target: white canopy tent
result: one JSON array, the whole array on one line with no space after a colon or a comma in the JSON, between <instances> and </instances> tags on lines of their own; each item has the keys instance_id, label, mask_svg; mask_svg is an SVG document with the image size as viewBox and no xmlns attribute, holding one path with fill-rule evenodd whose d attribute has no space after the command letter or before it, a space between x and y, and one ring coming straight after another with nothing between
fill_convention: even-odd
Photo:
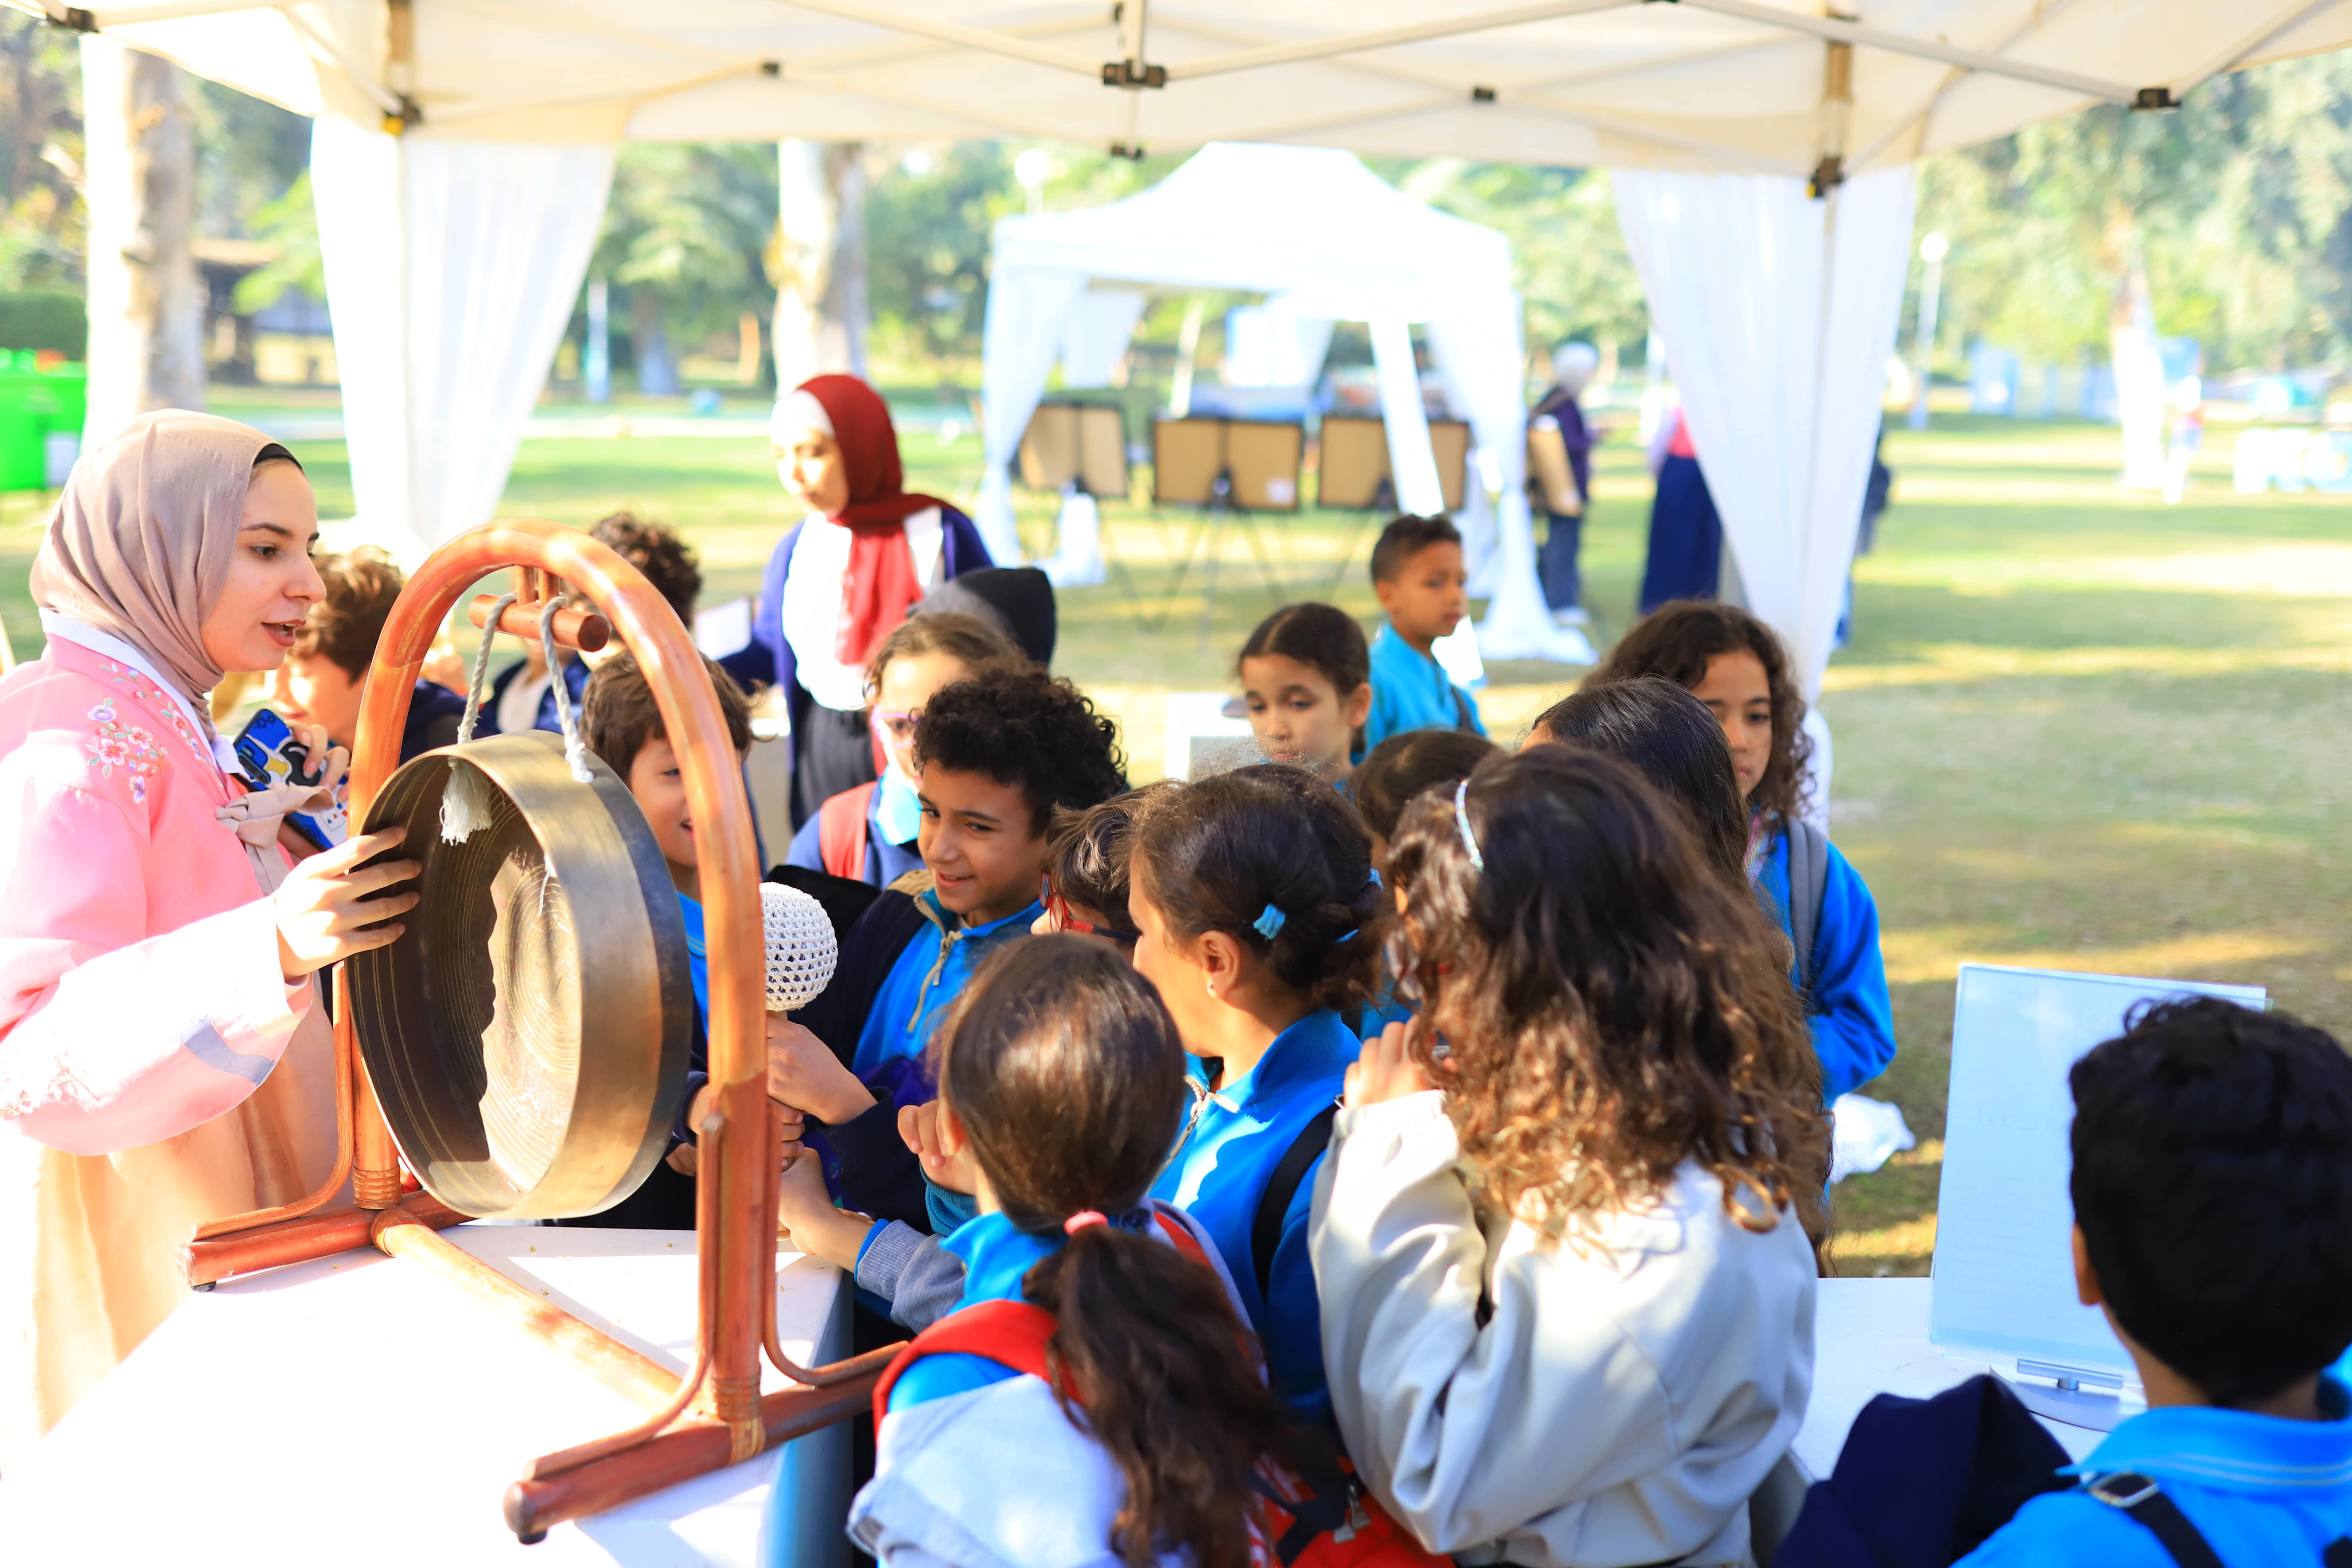
<instances>
[{"instance_id":1,"label":"white canopy tent","mask_svg":"<svg viewBox=\"0 0 2352 1568\"><path fill-rule=\"evenodd\" d=\"M1070 0L1009 8L997 0L137 0L71 10L59 0L0 0L173 58L197 73L348 127L318 139L320 216L345 384L388 389L351 428L362 514L383 533L430 542L485 520L510 462L522 415L578 286L619 140L1052 138L1129 151L1241 141L1633 170L1621 204L1744 583L1795 648L1810 692L1828 654L1822 613L1847 573L1880 366L1866 352L1888 331L1897 302L1907 184L1855 180L1827 200L1806 202L1802 180L1837 183L2102 101L2161 109L2224 69L2352 45L2352 0L1846 0L1853 20L1826 15L1815 0L1559 0L1436 10L1412 0Z\"/></svg>"},{"instance_id":2,"label":"white canopy tent","mask_svg":"<svg viewBox=\"0 0 2352 1568\"><path fill-rule=\"evenodd\" d=\"M1275 309L1302 324L1359 320L1370 323L1397 503L1408 512L1444 510L1411 339L1411 325L1422 322L1448 404L1466 418L1487 468L1502 479L1498 517L1475 468L1468 486L1470 537L1492 542L1494 595L1476 639L1484 658L1575 658L1584 650L1580 635L1554 626L1537 586L1533 540L1524 492L1524 354L1507 241L1499 233L1435 211L1381 181L1351 154L1332 150L1212 143L1150 191L1095 209L1003 218L996 225L984 340L983 414L986 461L976 521L1000 557L1017 549L1007 469L1059 354L1067 363L1071 321L1107 313L1090 300L1133 301L1137 287L1265 292ZM1098 332L1084 334L1090 358L1104 351Z\"/></svg>"}]
</instances>

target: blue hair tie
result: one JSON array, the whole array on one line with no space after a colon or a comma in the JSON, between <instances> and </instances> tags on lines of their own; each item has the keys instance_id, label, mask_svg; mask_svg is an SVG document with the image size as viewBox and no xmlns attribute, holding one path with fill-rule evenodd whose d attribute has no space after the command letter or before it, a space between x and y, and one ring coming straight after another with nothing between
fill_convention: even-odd
<instances>
[{"instance_id":1,"label":"blue hair tie","mask_svg":"<svg viewBox=\"0 0 2352 1568\"><path fill-rule=\"evenodd\" d=\"M1381 876L1377 868L1373 868L1368 870L1368 879L1370 886L1383 887L1384 883Z\"/></svg>"},{"instance_id":2,"label":"blue hair tie","mask_svg":"<svg viewBox=\"0 0 2352 1568\"><path fill-rule=\"evenodd\" d=\"M1263 937L1270 942L1277 937L1286 922L1286 915L1270 901L1264 908L1260 914L1253 923L1253 928Z\"/></svg>"}]
</instances>

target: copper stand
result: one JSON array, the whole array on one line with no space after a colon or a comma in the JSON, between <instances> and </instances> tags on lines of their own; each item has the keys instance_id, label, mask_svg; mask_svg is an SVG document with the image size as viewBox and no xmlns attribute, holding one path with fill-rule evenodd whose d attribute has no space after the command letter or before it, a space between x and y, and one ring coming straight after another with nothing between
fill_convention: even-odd
<instances>
[{"instance_id":1,"label":"copper stand","mask_svg":"<svg viewBox=\"0 0 2352 1568\"><path fill-rule=\"evenodd\" d=\"M645 672L679 756L698 843L709 962L709 1032L711 1107L702 1125L697 1212L700 1287L695 1363L683 1380L442 1241L434 1232L467 1218L420 1193L404 1197L400 1161L359 1057L349 1005L337 1006L338 1157L327 1183L299 1202L199 1226L181 1256L192 1286L370 1245L432 1268L520 1322L569 1359L653 1413L640 1427L536 1460L506 1498L507 1521L523 1541L537 1541L551 1524L605 1509L758 1453L865 1409L891 1349L810 1370L782 1355L774 1322L774 1185L764 1059L764 948L755 843L747 800L718 701L690 638L674 611L637 570L586 534L549 521L517 519L470 531L438 548L411 578L388 617L362 699L350 789L352 820L361 822L394 768L413 688L437 628L465 589L499 569L515 567L519 601L500 617L499 630L536 637L541 605L559 588L575 602L554 616L556 640L566 648L597 650L617 630ZM760 1394L762 1346L777 1368L805 1386ZM356 1207L320 1214L349 1176ZM496 601L482 595L467 609L479 626Z\"/></svg>"}]
</instances>

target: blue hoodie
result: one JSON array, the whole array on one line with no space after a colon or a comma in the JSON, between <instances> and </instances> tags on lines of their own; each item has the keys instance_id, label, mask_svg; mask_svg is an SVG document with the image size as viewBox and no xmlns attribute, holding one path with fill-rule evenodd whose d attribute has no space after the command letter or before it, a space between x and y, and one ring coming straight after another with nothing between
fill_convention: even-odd
<instances>
[{"instance_id":1,"label":"blue hoodie","mask_svg":"<svg viewBox=\"0 0 2352 1568\"><path fill-rule=\"evenodd\" d=\"M1361 1045L1335 1012L1313 1011L1277 1036L1254 1070L1213 1091L1208 1086L1206 1069L1197 1058L1190 1064L1194 1110L1150 1195L1175 1204L1200 1222L1218 1248L1265 1350L1270 1384L1304 1420L1329 1422L1330 1405L1321 1346L1318 1299L1305 1236L1320 1159L1308 1168L1286 1212L1265 1295L1259 1289L1251 1238L1258 1205L1272 1173L1307 1123L1340 1096L1347 1068L1357 1058Z\"/></svg>"},{"instance_id":2,"label":"blue hoodie","mask_svg":"<svg viewBox=\"0 0 2352 1568\"><path fill-rule=\"evenodd\" d=\"M2224 1563L2235 1565L2317 1565L2328 1544L2352 1532L2352 1405L2343 1383L2324 1376L2318 1389L2325 1421L2304 1421L2209 1406L2168 1406L2147 1411L2118 1425L2084 1462L2062 1471L2091 1479L2131 1471L2153 1479ZM2035 1498L1956 1568L2175 1568L2173 1557L2145 1525L2081 1489Z\"/></svg>"},{"instance_id":3,"label":"blue hoodie","mask_svg":"<svg viewBox=\"0 0 2352 1568\"><path fill-rule=\"evenodd\" d=\"M1888 988L1879 945L1878 912L1867 886L1835 847L1830 845L1815 944L1812 991L1805 999L1813 1045L1822 1062L1824 1102L1832 1102L1886 1070L1896 1052ZM1784 829L1775 831L1755 880L1784 933L1793 934L1790 908L1789 838Z\"/></svg>"}]
</instances>

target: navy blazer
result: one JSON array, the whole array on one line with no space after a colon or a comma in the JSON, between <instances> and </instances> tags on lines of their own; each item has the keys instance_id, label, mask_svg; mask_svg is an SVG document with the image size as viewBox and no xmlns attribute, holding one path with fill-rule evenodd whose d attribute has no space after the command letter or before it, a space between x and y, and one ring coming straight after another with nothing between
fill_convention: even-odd
<instances>
[{"instance_id":1,"label":"navy blazer","mask_svg":"<svg viewBox=\"0 0 2352 1568\"><path fill-rule=\"evenodd\" d=\"M761 682L782 686L793 731L799 733L814 697L797 681L797 659L783 634L781 612L787 575L803 524L795 525L776 547L766 570L750 645L719 661L747 692ZM994 564L971 520L957 509L942 504L941 580Z\"/></svg>"},{"instance_id":2,"label":"navy blazer","mask_svg":"<svg viewBox=\"0 0 2352 1568\"><path fill-rule=\"evenodd\" d=\"M528 665L520 660L500 673L491 683L477 719L477 733L482 735L500 733L497 711L501 698ZM590 673L584 661L575 656L563 664L563 677L576 719ZM551 684L541 699L532 728L552 732L561 731Z\"/></svg>"}]
</instances>

